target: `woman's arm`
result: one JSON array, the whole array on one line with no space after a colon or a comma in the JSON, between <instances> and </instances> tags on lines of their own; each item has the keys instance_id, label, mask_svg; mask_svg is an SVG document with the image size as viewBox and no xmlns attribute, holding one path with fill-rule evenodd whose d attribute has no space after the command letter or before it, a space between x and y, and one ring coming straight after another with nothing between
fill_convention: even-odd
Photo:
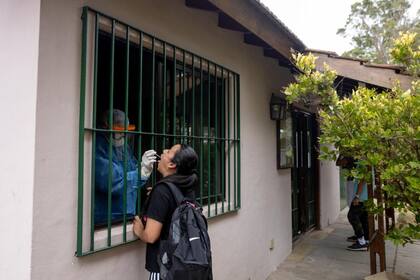
<instances>
[{"instance_id":1,"label":"woman's arm","mask_svg":"<svg viewBox=\"0 0 420 280\"><path fill-rule=\"evenodd\" d=\"M139 217L140 216L135 216L135 217L133 221L133 229L134 233L138 238L147 243L151 243L151 244L157 241L160 235L163 225L163 224L151 218L147 218L146 226L144 227Z\"/></svg>"}]
</instances>

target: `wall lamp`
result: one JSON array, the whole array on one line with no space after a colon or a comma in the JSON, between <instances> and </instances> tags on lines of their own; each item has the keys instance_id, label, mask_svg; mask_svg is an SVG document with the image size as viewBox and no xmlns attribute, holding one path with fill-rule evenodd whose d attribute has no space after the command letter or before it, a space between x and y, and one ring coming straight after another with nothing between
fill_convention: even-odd
<instances>
[{"instance_id":1,"label":"wall lamp","mask_svg":"<svg viewBox=\"0 0 420 280\"><path fill-rule=\"evenodd\" d=\"M278 93L273 93L270 100L270 116L271 120L286 120L287 103L284 97L284 94Z\"/></svg>"}]
</instances>

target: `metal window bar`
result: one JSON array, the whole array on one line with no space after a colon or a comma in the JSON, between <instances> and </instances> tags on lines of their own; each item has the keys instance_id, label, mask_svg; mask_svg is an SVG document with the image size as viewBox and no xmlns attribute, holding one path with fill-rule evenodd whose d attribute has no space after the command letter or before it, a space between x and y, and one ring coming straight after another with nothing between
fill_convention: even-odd
<instances>
[{"instance_id":1,"label":"metal window bar","mask_svg":"<svg viewBox=\"0 0 420 280\"><path fill-rule=\"evenodd\" d=\"M92 159L91 163L92 167L91 174L91 215L90 236L90 251L94 251L94 239L95 209L95 168L96 152L95 155ZM94 71L93 94L93 100L96 100L97 96L97 78L98 56L98 37L99 35L98 16L96 13L95 18L95 25L94 30L95 28L94 51ZM93 102L92 123L92 127L96 127L96 102ZM92 136L92 146L91 148L94 152L96 148L96 133L93 133Z\"/></svg>"},{"instance_id":2,"label":"metal window bar","mask_svg":"<svg viewBox=\"0 0 420 280\"><path fill-rule=\"evenodd\" d=\"M217 169L216 165L218 162L218 154L219 150L218 148L220 140L214 140L215 148L214 150L215 158L214 170L215 174L214 190L215 210L215 215L217 215L217 205L219 192L218 191L218 187L220 183L218 175L218 167ZM215 65L215 76L214 97L214 117L215 121L214 130L214 137L218 138L218 121L217 114L218 116L217 108L218 110L218 105L217 100L218 102L217 95L218 94L217 87L217 78L218 80L217 73L217 65Z\"/></svg>"},{"instance_id":3,"label":"metal window bar","mask_svg":"<svg viewBox=\"0 0 420 280\"><path fill-rule=\"evenodd\" d=\"M173 134L175 135L177 134L176 125L176 97L177 99L176 92L177 69L176 48L177 47L173 46L173 102L173 117L172 121L173 129ZM177 141L175 137L172 140L172 145L176 143Z\"/></svg>"},{"instance_id":4,"label":"metal window bar","mask_svg":"<svg viewBox=\"0 0 420 280\"><path fill-rule=\"evenodd\" d=\"M166 132L166 108L167 88L167 66L166 62L167 58L166 47L166 42L164 42L163 56L163 103L163 107L162 126L162 133L165 134ZM162 149L164 149L166 144L166 136L162 137Z\"/></svg>"},{"instance_id":5,"label":"metal window bar","mask_svg":"<svg viewBox=\"0 0 420 280\"><path fill-rule=\"evenodd\" d=\"M207 77L208 75L207 81L208 85L207 90L207 100L208 104L207 111L207 179L207 194L208 216L212 215L211 214L211 208L210 210L211 204L211 157L211 96L210 89L211 83L210 68L210 64L208 60L207 62Z\"/></svg>"},{"instance_id":6,"label":"metal window bar","mask_svg":"<svg viewBox=\"0 0 420 280\"><path fill-rule=\"evenodd\" d=\"M233 147L234 151L234 158L233 169L234 175L233 173L234 179L234 205L235 209L237 205L237 191L236 187L237 177L237 169L236 171L237 163L236 161L237 157L237 147L234 143ZM233 96L233 129L234 139L236 139L237 135L237 130L236 123L237 117L235 113L237 108L237 103L236 101L237 97L234 93ZM236 92L237 86L235 77L233 77L233 92Z\"/></svg>"},{"instance_id":7,"label":"metal window bar","mask_svg":"<svg viewBox=\"0 0 420 280\"><path fill-rule=\"evenodd\" d=\"M192 88L191 86L192 92L192 104L191 108L192 112L191 111L192 116L191 121L191 132L193 136L196 133L195 130L195 89L196 83L195 78L196 80L195 73L195 56L196 55L192 54ZM195 141L192 141L192 146L195 150Z\"/></svg>"},{"instance_id":8,"label":"metal window bar","mask_svg":"<svg viewBox=\"0 0 420 280\"><path fill-rule=\"evenodd\" d=\"M112 164L109 164L106 230L106 243L105 247L95 246L95 181L96 133L104 133L111 137L115 133L123 133L125 137L132 134L137 140L136 159L141 160L143 142L142 137L150 137L152 149L156 147L156 141L162 140L162 149L165 145L168 137L174 145L179 140L194 145L195 141L199 142L200 166L200 195L199 200L203 205L204 189L203 182L207 181L207 216L210 217L236 210L240 207L240 152L239 75L232 71L200 56L159 39L138 29L88 7L84 7L82 17L82 39L79 134L78 214L77 231L77 256L83 256L131 242L136 240L127 240L127 140L124 145L124 179L123 202L123 234L121 243L113 240L112 231L113 222L112 217ZM121 97L114 96L115 86L115 68L116 52L121 52L116 47L116 39L123 39L125 46L125 63L124 102L125 120L124 131L119 130L96 128L98 89L98 60L103 58L98 57L100 45L99 31L110 34L109 80L108 123L113 124L114 99ZM83 247L84 162L85 156L84 144L89 141L86 137L90 133L92 153L91 158L90 202L89 247ZM135 56L130 54L130 46L137 46L139 54L138 63L137 121L138 127L135 131L129 131L127 126L131 92L130 83L131 63ZM143 104L144 66L146 62L144 55L144 49L151 51L152 66L151 83L150 133L142 128ZM163 57L163 115L159 121L163 124L161 132L156 131L155 124L160 112L155 110L156 102L155 98L162 98L156 95L156 72L157 54ZM88 28L90 16L94 16L93 49L93 72L93 90L87 90L88 39L90 35ZM182 61L178 82L182 89L182 109L177 127L177 64ZM93 95L93 107L87 110L92 113L92 127L85 127L86 95ZM173 65L172 86L168 83L167 74L168 70L167 59L172 59ZM196 109L196 101L197 86L199 86L199 126L197 130ZM193 117L187 119L187 94L192 96L192 105L188 112ZM207 99L204 101L204 66L206 66L207 82ZM141 193L139 188L136 206L139 214L141 207ZM110 140L108 148L108 160L112 162L112 143ZM204 129L204 105L207 109L207 130ZM173 99L168 99L171 104L166 104L168 91L173 90ZM167 128L167 118L172 118L172 129ZM204 142L207 147L206 156L208 161L204 164ZM166 111L168 105L173 108L172 117ZM199 80L196 74L196 62L199 62ZM231 170L233 166L233 191L231 187ZM217 205L220 198L222 206L220 212ZM224 206L225 202L229 205L226 212ZM203 172L206 167L207 171L205 178ZM141 175L141 168L139 163L138 171ZM191 60L191 70L189 63L186 59ZM233 150L233 162L230 158ZM231 192L233 192L233 201L231 201ZM189 75L192 79L190 88ZM172 56L168 51L172 48ZM232 124L234 130L229 130Z\"/></svg>"},{"instance_id":9,"label":"metal window bar","mask_svg":"<svg viewBox=\"0 0 420 280\"><path fill-rule=\"evenodd\" d=\"M182 52L182 93L183 99L182 114L181 130L182 132L180 133L184 135L184 136L181 141L181 143L185 143L187 134L186 129L186 87L185 83L186 77L186 63L185 58L186 54L184 49Z\"/></svg>"},{"instance_id":10,"label":"metal window bar","mask_svg":"<svg viewBox=\"0 0 420 280\"><path fill-rule=\"evenodd\" d=\"M203 125L203 118L204 116L203 105L203 60L204 59L200 58L200 134L204 136ZM199 158L200 162L199 169L200 167L200 204L203 205L203 194L204 182L204 178L203 173L204 175L203 154L203 139L200 139L200 154Z\"/></svg>"},{"instance_id":11,"label":"metal window bar","mask_svg":"<svg viewBox=\"0 0 420 280\"><path fill-rule=\"evenodd\" d=\"M142 89L143 85L143 38L144 36L142 32L140 33L139 50L139 89L138 96L139 94L138 109L138 116L137 120L139 133L141 133L142 129L142 103L143 93ZM137 141L137 158L140 162L141 159L142 151L142 136L141 138L138 134ZM141 201L142 197L141 194L141 190L139 187L137 197L137 214L140 214L141 208ZM141 164L138 164L138 173L140 177L141 175Z\"/></svg>"},{"instance_id":12,"label":"metal window bar","mask_svg":"<svg viewBox=\"0 0 420 280\"><path fill-rule=\"evenodd\" d=\"M192 102L191 104L192 98L192 70L193 66L192 64L190 65L188 60L188 62L186 70L186 88L185 103L186 105L184 115L185 113L186 139L186 143L191 146L193 146L193 139L189 137L195 134L193 132L192 129ZM191 58L190 54L189 56L189 60Z\"/></svg>"},{"instance_id":13,"label":"metal window bar","mask_svg":"<svg viewBox=\"0 0 420 280\"><path fill-rule=\"evenodd\" d=\"M221 154L221 183L222 205L222 214L224 211L224 204L226 195L225 194L225 173L226 175L225 168L225 163L226 159L225 152L225 146L226 141L224 140L222 141L221 142L221 148L220 146ZM221 71L221 88L220 99L224 101L221 104L221 138L225 138L226 135L225 130L225 122L223 121L225 118L225 99L226 101L225 95L226 91L225 90L224 69L222 66Z\"/></svg>"},{"instance_id":14,"label":"metal window bar","mask_svg":"<svg viewBox=\"0 0 420 280\"><path fill-rule=\"evenodd\" d=\"M79 168L78 177L78 201L77 205L78 209L77 218L77 242L76 255L81 257L83 249L83 203L84 193L83 184L84 176L83 172L84 168L84 140L85 136L83 131L85 115L85 97L86 93L87 53L87 33L88 9L83 7L82 18L82 40L81 66L80 89L80 106L79 129L79 151L78 170Z\"/></svg>"},{"instance_id":15,"label":"metal window bar","mask_svg":"<svg viewBox=\"0 0 420 280\"><path fill-rule=\"evenodd\" d=\"M227 154L228 152L228 211L231 211L231 169L230 171L231 163L231 141L228 141ZM227 131L228 138L231 138L230 125L231 121L230 108L231 110L230 97L230 92L231 87L230 78L230 73L228 73L227 76L228 87L227 88L227 122L228 126Z\"/></svg>"},{"instance_id":16,"label":"metal window bar","mask_svg":"<svg viewBox=\"0 0 420 280\"><path fill-rule=\"evenodd\" d=\"M128 118L128 113L129 115L128 109L129 87L129 62L130 54L129 49L130 45L129 34L129 26L126 26L126 50L125 85L124 111L125 112L124 129L127 132ZM126 231L127 219L126 215L127 209L127 152L128 154L127 148L128 144L127 137L127 133L124 133L125 140L124 143L124 174L123 197L123 242L126 242L127 238L126 237Z\"/></svg>"},{"instance_id":17,"label":"metal window bar","mask_svg":"<svg viewBox=\"0 0 420 280\"><path fill-rule=\"evenodd\" d=\"M150 117L152 125L151 128L151 132L155 132L155 98L156 78L155 76L156 72L156 40L154 36L152 39L152 91L151 98L152 96L151 107L151 115ZM156 151L156 137L152 137L151 139L152 143L151 144L151 148ZM156 172L153 172L151 176L152 176L152 185L155 185L156 181Z\"/></svg>"},{"instance_id":18,"label":"metal window bar","mask_svg":"<svg viewBox=\"0 0 420 280\"><path fill-rule=\"evenodd\" d=\"M236 190L237 188L238 195L237 202L239 203L235 206L238 210L241 206L241 187L240 189L241 181L241 172L240 168L241 164L240 143L240 93L239 95L240 89L240 76L238 75L234 75L236 76L237 84L237 89L235 93L236 99L237 97L236 114L236 119L237 133L235 139L237 150L237 169L235 168L237 171L237 182L235 185Z\"/></svg>"},{"instance_id":19,"label":"metal window bar","mask_svg":"<svg viewBox=\"0 0 420 280\"><path fill-rule=\"evenodd\" d=\"M109 248L111 245L111 239L112 205L112 179L113 174L112 155L113 148L112 145L112 141L109 141L108 150L109 169L108 172L108 192L107 215L107 244ZM113 123L113 107L114 95L114 67L115 45L115 26L116 22L113 18L112 23L111 48L110 75L109 80L110 78L109 97L109 110L108 123L111 127ZM109 132L109 139L112 139L114 132Z\"/></svg>"}]
</instances>

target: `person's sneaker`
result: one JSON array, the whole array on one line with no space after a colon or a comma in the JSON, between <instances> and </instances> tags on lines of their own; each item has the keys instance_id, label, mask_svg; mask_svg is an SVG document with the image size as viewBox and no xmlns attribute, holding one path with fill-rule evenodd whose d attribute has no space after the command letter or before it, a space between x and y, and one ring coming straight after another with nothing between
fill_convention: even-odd
<instances>
[{"instance_id":1,"label":"person's sneaker","mask_svg":"<svg viewBox=\"0 0 420 280\"><path fill-rule=\"evenodd\" d=\"M354 243L355 242L357 241L357 238L354 234L353 236L347 237L347 241L350 242Z\"/></svg>"},{"instance_id":2,"label":"person's sneaker","mask_svg":"<svg viewBox=\"0 0 420 280\"><path fill-rule=\"evenodd\" d=\"M366 243L363 245L361 245L358 241L354 243L354 244L347 247L347 250L354 251L367 251L368 249L368 243Z\"/></svg>"}]
</instances>

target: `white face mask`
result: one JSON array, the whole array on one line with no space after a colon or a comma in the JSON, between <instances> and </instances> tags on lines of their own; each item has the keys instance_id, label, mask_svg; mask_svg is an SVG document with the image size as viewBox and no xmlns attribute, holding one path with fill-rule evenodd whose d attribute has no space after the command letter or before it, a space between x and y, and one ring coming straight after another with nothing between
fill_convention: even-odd
<instances>
[{"instance_id":1,"label":"white face mask","mask_svg":"<svg viewBox=\"0 0 420 280\"><path fill-rule=\"evenodd\" d=\"M112 144L116 147L120 147L124 145L124 142L125 138L123 133L114 133L112 139Z\"/></svg>"}]
</instances>

